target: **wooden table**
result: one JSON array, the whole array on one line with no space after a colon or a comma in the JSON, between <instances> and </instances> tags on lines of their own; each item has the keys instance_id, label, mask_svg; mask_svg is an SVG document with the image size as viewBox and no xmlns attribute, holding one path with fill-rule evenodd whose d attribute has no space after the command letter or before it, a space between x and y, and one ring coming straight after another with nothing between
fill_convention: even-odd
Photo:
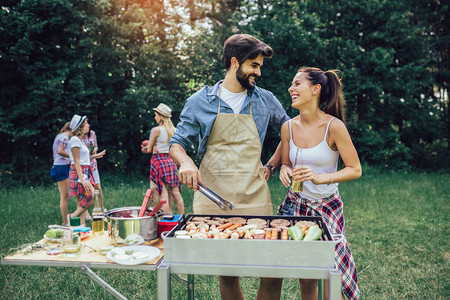
<instances>
[{"instance_id":1,"label":"wooden table","mask_svg":"<svg viewBox=\"0 0 450 300\"><path fill-rule=\"evenodd\" d=\"M104 288L111 294L118 299L127 299L117 291L89 268L101 268L124 269L139 270L156 271L159 264L163 257L163 241L159 238L152 241L147 241L141 245L148 246L152 246L157 248L161 251L160 255L149 262L137 265L120 265L110 260L105 256L100 254L99 249L103 247L112 245L106 232L101 236L89 236L81 241L82 249L80 255L73 257L67 257L60 255L46 255L47 249L39 250L29 254L25 254L18 252L12 255L3 257L0 262L5 265L49 266L70 267L79 267L92 279ZM58 247L59 243L48 242L48 248ZM45 239L38 242L45 243Z\"/></svg>"}]
</instances>

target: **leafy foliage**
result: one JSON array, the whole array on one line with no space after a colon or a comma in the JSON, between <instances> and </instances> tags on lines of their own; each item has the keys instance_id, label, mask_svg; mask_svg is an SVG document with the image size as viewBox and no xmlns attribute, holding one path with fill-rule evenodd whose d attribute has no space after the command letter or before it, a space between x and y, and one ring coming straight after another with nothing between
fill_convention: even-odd
<instances>
[{"instance_id":1,"label":"leafy foliage","mask_svg":"<svg viewBox=\"0 0 450 300\"><path fill-rule=\"evenodd\" d=\"M442 141L439 152L445 152L449 135L445 130L445 102L435 97L434 90L436 83L430 65L433 60L429 46L427 22L417 17L421 10L427 8L428 4L417 1L412 5L402 1L384 1L370 0L366 1L266 1L247 1L246 9L235 15L239 21L246 17L250 21L241 26L241 30L258 36L274 48L276 56L264 66L264 73L271 76L263 76L260 84L275 93L286 108L290 106L290 100L286 91L297 68L302 65L315 66L324 69L338 69L342 71L347 105L347 122L355 144L363 161L391 168L429 167L434 164L422 164L418 161L442 160L441 166L449 167L449 159L440 155L431 155L427 150L436 139ZM291 116L298 112L289 111Z\"/></svg>"},{"instance_id":2,"label":"leafy foliage","mask_svg":"<svg viewBox=\"0 0 450 300\"><path fill-rule=\"evenodd\" d=\"M225 39L233 33L242 32L253 34L274 48L276 56L266 61L258 85L274 92L292 117L298 112L291 108L287 88L298 67L303 65L342 70L347 106L347 124L363 162L390 168L417 168L448 169L450 164L447 153L450 128L448 100L449 65L448 60L448 25L444 17L448 13L449 5L441 1L381 1L373 0L331 1L205 0L109 0L26 0L5 2L0 10L0 137L4 145L0 150L0 184L51 181L46 175L52 163L51 146L54 137L74 113L87 115L98 137L100 148L107 148L107 155L99 161L101 170L116 170L123 172L147 173L149 157L141 154L139 146L154 125L152 108L163 102L172 107L175 124L187 97L204 85L211 85L223 77L222 47ZM266 138L263 155L264 161L275 149L278 132L270 129ZM195 146L190 154L195 156Z\"/></svg>"}]
</instances>

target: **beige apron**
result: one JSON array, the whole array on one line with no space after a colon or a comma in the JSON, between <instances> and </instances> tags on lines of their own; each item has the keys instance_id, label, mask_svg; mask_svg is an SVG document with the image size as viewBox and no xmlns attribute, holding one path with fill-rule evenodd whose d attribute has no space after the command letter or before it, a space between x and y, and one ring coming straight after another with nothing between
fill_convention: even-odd
<instances>
[{"instance_id":1,"label":"beige apron","mask_svg":"<svg viewBox=\"0 0 450 300\"><path fill-rule=\"evenodd\" d=\"M220 94L219 92L219 104L218 113L208 140L206 150L199 168L201 174L202 182L220 196L233 204L233 210L222 210L213 202L197 191L194 196L193 209L194 214L222 214L245 215L272 215L273 212L269 189L264 177L263 167L260 160L262 147L256 125L253 119L250 105L250 114L220 114Z\"/></svg>"}]
</instances>

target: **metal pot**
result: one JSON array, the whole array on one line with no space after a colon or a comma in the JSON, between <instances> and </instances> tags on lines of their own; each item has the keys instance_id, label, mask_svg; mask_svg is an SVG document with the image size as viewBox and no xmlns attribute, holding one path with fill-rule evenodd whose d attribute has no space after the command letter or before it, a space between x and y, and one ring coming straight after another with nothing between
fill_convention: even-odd
<instances>
[{"instance_id":1,"label":"metal pot","mask_svg":"<svg viewBox=\"0 0 450 300\"><path fill-rule=\"evenodd\" d=\"M140 207L123 207L110 210L105 214L106 221L108 222L109 235L113 244L126 244L125 239L131 234L139 234L146 241L150 241L158 238L158 218L160 214L158 213L149 217L147 212L143 217L138 217ZM148 208L147 211L151 212L154 208Z\"/></svg>"}]
</instances>

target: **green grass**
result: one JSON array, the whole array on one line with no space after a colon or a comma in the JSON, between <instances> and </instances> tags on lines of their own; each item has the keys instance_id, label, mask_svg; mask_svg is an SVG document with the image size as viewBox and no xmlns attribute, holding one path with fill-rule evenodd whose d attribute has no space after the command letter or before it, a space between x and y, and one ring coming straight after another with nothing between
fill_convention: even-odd
<instances>
[{"instance_id":1,"label":"green grass","mask_svg":"<svg viewBox=\"0 0 450 300\"><path fill-rule=\"evenodd\" d=\"M450 175L434 173L392 173L367 167L361 179L339 185L343 200L346 222L346 234L356 262L362 299L450 299L449 270L449 213ZM10 254L10 249L39 240L49 224L61 224L57 186L48 187L25 187L18 189L2 190L0 196L0 256ZM10 266L0 265L0 294L2 299L113 299L110 295L77 268ZM93 269L106 281L129 299L157 299L157 272ZM148 185L146 178L140 179L127 178L123 180L105 174L102 178L106 207L140 206ZM218 280L216 276L195 276L195 299L220 299ZM272 178L269 183L275 210L284 198L286 191L277 178ZM300 299L297 279L284 280L282 299ZM259 278L242 278L241 283L246 299L255 299ZM184 283L172 279L172 299L187 299L187 289ZM182 193L188 214L192 212L192 192L183 187ZM70 210L75 209L75 200L70 200Z\"/></svg>"}]
</instances>

